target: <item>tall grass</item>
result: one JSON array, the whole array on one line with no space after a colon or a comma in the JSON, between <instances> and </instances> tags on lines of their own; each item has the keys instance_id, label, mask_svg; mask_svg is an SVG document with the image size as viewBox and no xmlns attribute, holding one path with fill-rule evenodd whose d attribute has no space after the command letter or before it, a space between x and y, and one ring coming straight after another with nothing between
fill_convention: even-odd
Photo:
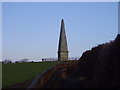
<instances>
[{"instance_id":1,"label":"tall grass","mask_svg":"<svg viewBox=\"0 0 120 90\"><path fill-rule=\"evenodd\" d=\"M2 82L3 88L6 87L13 85L17 83L23 82L27 80L34 79L36 76L37 75L49 68L54 65L58 63L61 63L59 62L34 62L30 63L22 63L8 64L3 64L2 67Z\"/></svg>"}]
</instances>

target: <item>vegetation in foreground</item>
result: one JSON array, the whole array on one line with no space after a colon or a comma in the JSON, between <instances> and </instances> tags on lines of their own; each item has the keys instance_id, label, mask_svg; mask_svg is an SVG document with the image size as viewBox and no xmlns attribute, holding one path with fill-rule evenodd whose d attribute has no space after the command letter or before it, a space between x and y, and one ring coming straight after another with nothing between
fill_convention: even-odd
<instances>
[{"instance_id":1,"label":"vegetation in foreground","mask_svg":"<svg viewBox=\"0 0 120 90\"><path fill-rule=\"evenodd\" d=\"M17 83L19 83L23 82L27 80L34 79L36 76L37 75L49 68L54 65L58 63L61 63L59 62L32 62L30 63L17 63L3 64L2 67L2 86L3 88L13 85Z\"/></svg>"},{"instance_id":2,"label":"vegetation in foreground","mask_svg":"<svg viewBox=\"0 0 120 90\"><path fill-rule=\"evenodd\" d=\"M89 79L93 85L92 87L95 88L120 88L120 34L118 34L118 36L114 39L116 40L111 41L111 42L99 45L96 47L92 48L92 49L85 52L84 52L82 56L79 60L79 66L80 72L81 74Z\"/></svg>"}]
</instances>

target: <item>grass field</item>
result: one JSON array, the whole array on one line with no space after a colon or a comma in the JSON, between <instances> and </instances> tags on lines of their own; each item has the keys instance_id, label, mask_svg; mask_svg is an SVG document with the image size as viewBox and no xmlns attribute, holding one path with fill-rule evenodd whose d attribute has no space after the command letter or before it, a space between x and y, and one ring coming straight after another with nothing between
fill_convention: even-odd
<instances>
[{"instance_id":1,"label":"grass field","mask_svg":"<svg viewBox=\"0 0 120 90\"><path fill-rule=\"evenodd\" d=\"M58 63L61 63L59 62L34 62L30 63L22 63L8 64L3 64L2 67L2 86L3 88L6 87L13 85L17 83L23 82L27 80L34 79L36 76L37 75L49 68L54 65Z\"/></svg>"}]
</instances>

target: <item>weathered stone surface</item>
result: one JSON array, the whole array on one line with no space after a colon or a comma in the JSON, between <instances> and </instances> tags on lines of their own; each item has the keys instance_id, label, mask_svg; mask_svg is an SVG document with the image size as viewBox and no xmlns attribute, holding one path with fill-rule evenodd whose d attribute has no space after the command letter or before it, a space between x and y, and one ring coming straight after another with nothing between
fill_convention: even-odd
<instances>
[{"instance_id":1,"label":"weathered stone surface","mask_svg":"<svg viewBox=\"0 0 120 90\"><path fill-rule=\"evenodd\" d=\"M68 49L66 36L64 22L64 20L62 18L61 25L60 36L59 40L58 51L58 60L63 61L69 60L68 59Z\"/></svg>"}]
</instances>

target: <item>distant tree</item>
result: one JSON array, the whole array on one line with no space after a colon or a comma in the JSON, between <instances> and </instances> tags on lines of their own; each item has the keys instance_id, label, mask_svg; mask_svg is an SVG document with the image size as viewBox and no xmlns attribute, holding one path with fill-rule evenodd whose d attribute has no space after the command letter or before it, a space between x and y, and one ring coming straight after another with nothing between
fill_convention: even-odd
<instances>
[{"instance_id":1,"label":"distant tree","mask_svg":"<svg viewBox=\"0 0 120 90\"><path fill-rule=\"evenodd\" d=\"M25 62L29 62L29 59L21 59L20 62L23 63Z\"/></svg>"},{"instance_id":2,"label":"distant tree","mask_svg":"<svg viewBox=\"0 0 120 90\"><path fill-rule=\"evenodd\" d=\"M20 61L15 61L15 63L20 63Z\"/></svg>"},{"instance_id":3,"label":"distant tree","mask_svg":"<svg viewBox=\"0 0 120 90\"><path fill-rule=\"evenodd\" d=\"M33 63L35 61L30 61Z\"/></svg>"},{"instance_id":4,"label":"distant tree","mask_svg":"<svg viewBox=\"0 0 120 90\"><path fill-rule=\"evenodd\" d=\"M10 60L5 60L1 62L4 64L12 63L12 61Z\"/></svg>"}]
</instances>

